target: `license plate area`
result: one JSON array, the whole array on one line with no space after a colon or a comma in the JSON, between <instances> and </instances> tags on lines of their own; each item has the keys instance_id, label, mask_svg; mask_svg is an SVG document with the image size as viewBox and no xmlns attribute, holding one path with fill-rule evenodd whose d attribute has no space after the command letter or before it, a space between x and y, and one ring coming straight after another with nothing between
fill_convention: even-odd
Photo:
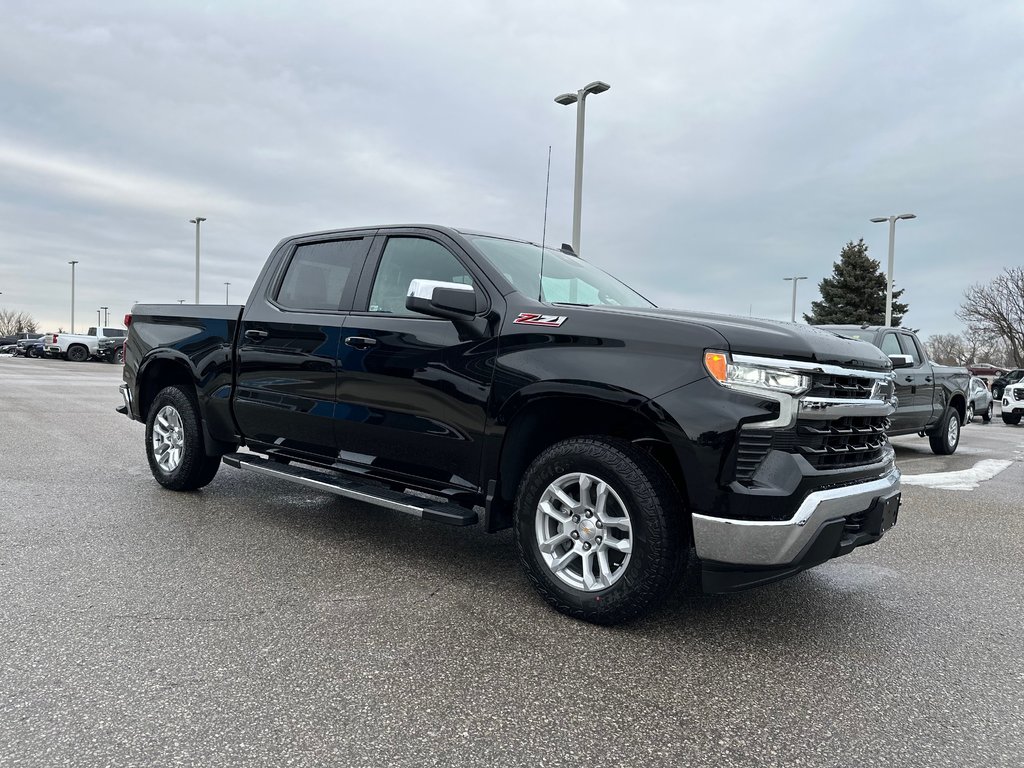
<instances>
[{"instance_id":1,"label":"license plate area","mask_svg":"<svg viewBox=\"0 0 1024 768\"><path fill-rule=\"evenodd\" d=\"M899 510L901 503L901 494L898 493L885 499L880 499L873 508L869 516L867 529L873 535L880 535L890 529L897 523Z\"/></svg>"}]
</instances>

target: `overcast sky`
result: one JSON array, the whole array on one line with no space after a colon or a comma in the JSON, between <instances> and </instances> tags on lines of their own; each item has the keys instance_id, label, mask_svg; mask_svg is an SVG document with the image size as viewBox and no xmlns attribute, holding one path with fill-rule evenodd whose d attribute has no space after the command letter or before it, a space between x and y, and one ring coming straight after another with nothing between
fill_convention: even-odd
<instances>
[{"instance_id":1,"label":"overcast sky","mask_svg":"<svg viewBox=\"0 0 1024 768\"><path fill-rule=\"evenodd\" d=\"M367 224L434 222L541 239L547 147L552 146L548 242L570 241L575 112L552 99L600 78L612 89L588 100L582 252L661 305L788 319L791 293L785 275L804 275L797 310L806 311L845 242L864 237L875 259L887 258L887 225L868 223L870 217L913 211L919 218L896 226L896 280L911 308L906 323L927 335L961 330L955 315L965 286L1024 263L1020 243L1024 166L1024 2L1004 2L585 2L449 0L438 2L187 2L4 0L0 46L0 307L28 311L48 330L70 326L70 259L77 259L76 325L91 325L104 304L118 320L133 302L193 301L195 215L204 215L202 301L222 302L229 281L232 303L244 301L270 249L284 236L304 231Z\"/></svg>"}]
</instances>

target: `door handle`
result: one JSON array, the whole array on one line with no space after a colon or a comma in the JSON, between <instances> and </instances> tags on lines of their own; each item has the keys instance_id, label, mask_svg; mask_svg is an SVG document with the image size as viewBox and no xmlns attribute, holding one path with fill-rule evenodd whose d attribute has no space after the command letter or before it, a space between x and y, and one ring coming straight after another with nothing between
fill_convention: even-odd
<instances>
[{"instance_id":1,"label":"door handle","mask_svg":"<svg viewBox=\"0 0 1024 768\"><path fill-rule=\"evenodd\" d=\"M269 332L257 329L248 329L244 334L247 339L254 342L259 342L263 341L269 337Z\"/></svg>"},{"instance_id":2,"label":"door handle","mask_svg":"<svg viewBox=\"0 0 1024 768\"><path fill-rule=\"evenodd\" d=\"M913 381L913 377L911 376L906 376L905 379L906 383L907 381L908 383Z\"/></svg>"},{"instance_id":3,"label":"door handle","mask_svg":"<svg viewBox=\"0 0 1024 768\"><path fill-rule=\"evenodd\" d=\"M929 375L925 377L925 381L929 383L930 383L933 381L933 377Z\"/></svg>"},{"instance_id":4,"label":"door handle","mask_svg":"<svg viewBox=\"0 0 1024 768\"><path fill-rule=\"evenodd\" d=\"M344 338L344 343L349 346L358 349L365 349L377 345L377 340L371 337L352 336Z\"/></svg>"}]
</instances>

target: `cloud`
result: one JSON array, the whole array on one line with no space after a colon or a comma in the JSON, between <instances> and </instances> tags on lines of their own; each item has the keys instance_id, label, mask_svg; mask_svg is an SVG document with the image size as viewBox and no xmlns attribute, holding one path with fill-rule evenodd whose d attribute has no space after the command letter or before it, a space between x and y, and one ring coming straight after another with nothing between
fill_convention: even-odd
<instances>
[{"instance_id":1,"label":"cloud","mask_svg":"<svg viewBox=\"0 0 1024 768\"><path fill-rule=\"evenodd\" d=\"M866 219L908 209L920 217L898 232L896 277L912 304L908 323L929 333L955 331L962 287L1020 261L1014 224L1024 161L1017 147L1024 116L1021 8L1017 3L746 3L505 2L292 4L35 3L12 1L0 32L0 285L5 302L55 321L66 314L64 293L36 285L34 264L58 271L71 253L83 255L81 291L105 305L126 299L171 300L191 295L192 215L204 214L204 299L215 300L227 280L238 295L250 285L272 245L289 233L341 226L425 220L540 238L548 145L552 146L548 240L569 240L572 199L574 110L553 104L554 95L603 78L613 89L588 101L583 248L585 256L661 303L788 318L790 293L784 275L806 274L798 310L805 311L845 242L864 236L877 259L886 251L886 232Z\"/></svg>"}]
</instances>

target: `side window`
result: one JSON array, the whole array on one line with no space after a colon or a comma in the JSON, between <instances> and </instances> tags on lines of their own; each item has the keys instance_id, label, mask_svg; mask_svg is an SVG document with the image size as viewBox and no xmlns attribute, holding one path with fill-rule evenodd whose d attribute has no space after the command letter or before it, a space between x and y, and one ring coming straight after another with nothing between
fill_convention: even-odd
<instances>
[{"instance_id":1,"label":"side window","mask_svg":"<svg viewBox=\"0 0 1024 768\"><path fill-rule=\"evenodd\" d=\"M911 356L915 367L921 366L923 361L923 357L914 340L911 336L904 334L900 334L899 339L904 351L902 353Z\"/></svg>"},{"instance_id":2,"label":"side window","mask_svg":"<svg viewBox=\"0 0 1024 768\"><path fill-rule=\"evenodd\" d=\"M413 237L393 237L388 240L381 258L371 291L368 310L372 312L387 313L398 315L415 315L405 308L405 303L410 283L413 279L424 279L473 285L472 279L465 267L445 247L431 240Z\"/></svg>"},{"instance_id":3,"label":"side window","mask_svg":"<svg viewBox=\"0 0 1024 768\"><path fill-rule=\"evenodd\" d=\"M886 355L894 355L905 354L899 344L896 334L892 333L886 333L883 337L881 345L881 351Z\"/></svg>"},{"instance_id":4,"label":"side window","mask_svg":"<svg viewBox=\"0 0 1024 768\"><path fill-rule=\"evenodd\" d=\"M344 291L350 280L354 282L358 275L354 268L358 266L365 249L364 238L305 244L298 246L290 261L275 298L280 305L286 308L300 310L335 311L339 309Z\"/></svg>"}]
</instances>

